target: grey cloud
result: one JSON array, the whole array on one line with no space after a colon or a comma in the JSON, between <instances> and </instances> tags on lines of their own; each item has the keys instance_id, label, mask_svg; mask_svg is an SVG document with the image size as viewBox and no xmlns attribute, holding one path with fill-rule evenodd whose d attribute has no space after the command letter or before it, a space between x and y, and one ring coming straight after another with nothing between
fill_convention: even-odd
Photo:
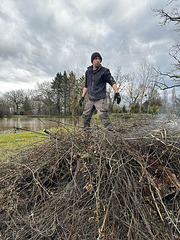
<instances>
[{"instance_id":1,"label":"grey cloud","mask_svg":"<svg viewBox=\"0 0 180 240\"><path fill-rule=\"evenodd\" d=\"M164 57L166 44L171 43L175 35L169 36L169 31L158 27L158 19L153 14L151 7L155 8L156 4L164 6L165 1L161 0L157 4L157 0L148 0L144 1L140 0L132 1L134 0L101 0L97 1L81 0L76 1L72 0L43 0L45 1L37 0L26 1L18 0L1 0L0 15L0 31L1 35L0 50L0 82L7 82L7 75L9 83L30 83L40 81L47 79L51 80L59 71L70 70L76 71L79 68L82 73L90 63L90 55L95 51L100 51L103 56L103 64L110 67L113 71L120 66L127 71L134 71L139 62L144 60L151 59L158 65L168 65L169 59Z\"/></svg>"}]
</instances>

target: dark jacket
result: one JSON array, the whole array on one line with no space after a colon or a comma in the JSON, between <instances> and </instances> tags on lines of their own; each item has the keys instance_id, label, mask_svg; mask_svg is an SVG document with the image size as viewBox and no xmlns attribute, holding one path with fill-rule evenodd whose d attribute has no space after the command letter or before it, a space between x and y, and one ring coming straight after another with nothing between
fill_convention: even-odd
<instances>
[{"instance_id":1,"label":"dark jacket","mask_svg":"<svg viewBox=\"0 0 180 240\"><path fill-rule=\"evenodd\" d=\"M97 70L93 71L93 67L91 64L91 66L87 68L85 75L85 88L87 88L88 96L89 99L93 101L94 101L106 98L106 83L109 83L111 86L116 83L113 77L112 77L109 69L101 66L100 64L100 66Z\"/></svg>"}]
</instances>

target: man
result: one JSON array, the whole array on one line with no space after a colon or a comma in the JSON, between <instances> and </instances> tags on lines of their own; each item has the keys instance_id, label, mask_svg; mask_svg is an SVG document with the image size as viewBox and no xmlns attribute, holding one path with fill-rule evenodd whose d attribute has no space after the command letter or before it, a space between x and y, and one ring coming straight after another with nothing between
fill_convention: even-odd
<instances>
[{"instance_id":1,"label":"man","mask_svg":"<svg viewBox=\"0 0 180 240\"><path fill-rule=\"evenodd\" d=\"M106 83L109 83L112 87L115 93L114 99L117 100L118 105L120 103L121 99L116 83L110 72L108 68L106 68L101 65L102 59L101 55L97 52L94 52L91 57L91 59L92 65L87 68L85 75L85 86L83 90L82 97L79 102L79 105L82 106L82 103L87 92L88 94L88 100L85 106L85 108L83 112L84 127L86 128L90 127L90 123L92 115L95 109L96 109L99 116L105 128L111 130L112 128L110 120L108 114L106 98Z\"/></svg>"}]
</instances>

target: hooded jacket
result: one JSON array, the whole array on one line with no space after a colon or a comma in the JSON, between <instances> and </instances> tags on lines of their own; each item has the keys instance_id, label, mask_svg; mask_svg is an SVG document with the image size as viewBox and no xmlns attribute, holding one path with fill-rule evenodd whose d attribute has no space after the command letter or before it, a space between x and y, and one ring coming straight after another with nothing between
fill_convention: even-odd
<instances>
[{"instance_id":1,"label":"hooded jacket","mask_svg":"<svg viewBox=\"0 0 180 240\"><path fill-rule=\"evenodd\" d=\"M101 66L96 70L93 70L93 65L92 65L88 67L85 74L85 88L87 88L88 96L89 100L95 101L106 98L106 83L109 83L111 86L116 83L113 77L112 77L109 69Z\"/></svg>"}]
</instances>

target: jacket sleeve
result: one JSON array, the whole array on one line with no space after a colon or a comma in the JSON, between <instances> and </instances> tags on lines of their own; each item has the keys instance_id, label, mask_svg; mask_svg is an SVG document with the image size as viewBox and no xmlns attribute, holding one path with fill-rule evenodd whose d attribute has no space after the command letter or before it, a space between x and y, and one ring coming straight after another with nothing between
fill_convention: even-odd
<instances>
[{"instance_id":1,"label":"jacket sleeve","mask_svg":"<svg viewBox=\"0 0 180 240\"><path fill-rule=\"evenodd\" d=\"M106 82L110 84L112 87L114 83L115 85L116 83L116 82L112 76L109 69L106 69L104 73L104 77Z\"/></svg>"},{"instance_id":2,"label":"jacket sleeve","mask_svg":"<svg viewBox=\"0 0 180 240\"><path fill-rule=\"evenodd\" d=\"M87 82L87 70L85 73L85 86L83 87L87 88L88 87Z\"/></svg>"}]
</instances>

